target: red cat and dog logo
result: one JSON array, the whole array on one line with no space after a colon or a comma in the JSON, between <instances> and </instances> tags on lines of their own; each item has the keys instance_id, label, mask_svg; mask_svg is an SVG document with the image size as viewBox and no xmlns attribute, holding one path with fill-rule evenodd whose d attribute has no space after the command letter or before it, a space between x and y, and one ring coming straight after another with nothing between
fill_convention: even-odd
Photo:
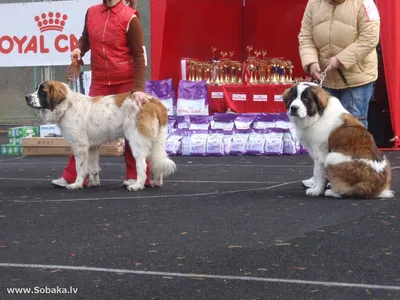
<instances>
[{"instance_id":1,"label":"red cat and dog logo","mask_svg":"<svg viewBox=\"0 0 400 300\"><path fill-rule=\"evenodd\" d=\"M19 36L13 35L4 35L0 37L0 54L9 54L15 51L19 54L38 53L45 54L54 51L60 53L71 52L75 47L78 42L77 37L73 34L67 34L63 33L65 26L69 19L68 15L60 12L48 12L44 12L38 15L34 16L33 20L37 28L38 34L32 35L23 35Z\"/></svg>"}]
</instances>

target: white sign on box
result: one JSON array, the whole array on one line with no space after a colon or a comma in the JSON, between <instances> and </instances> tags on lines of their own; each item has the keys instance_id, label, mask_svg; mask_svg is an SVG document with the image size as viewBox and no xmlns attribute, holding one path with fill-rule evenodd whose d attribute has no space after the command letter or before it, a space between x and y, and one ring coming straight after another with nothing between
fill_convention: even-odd
<instances>
[{"instance_id":1,"label":"white sign on box","mask_svg":"<svg viewBox=\"0 0 400 300\"><path fill-rule=\"evenodd\" d=\"M283 96L281 95L274 95L274 101L277 102L283 102Z\"/></svg>"},{"instance_id":2,"label":"white sign on box","mask_svg":"<svg viewBox=\"0 0 400 300\"><path fill-rule=\"evenodd\" d=\"M86 11L91 6L100 3L96 0L54 1L1 4L0 15L0 67L23 66L35 66L66 65L70 64L70 53L76 46L81 35L84 25ZM90 64L90 55L86 54L84 60L86 64Z\"/></svg>"},{"instance_id":3,"label":"white sign on box","mask_svg":"<svg viewBox=\"0 0 400 300\"><path fill-rule=\"evenodd\" d=\"M40 136L41 138L54 137L61 137L61 131L59 127L55 124L49 124L45 125L41 125L40 128Z\"/></svg>"},{"instance_id":4,"label":"white sign on box","mask_svg":"<svg viewBox=\"0 0 400 300\"><path fill-rule=\"evenodd\" d=\"M247 94L233 94L232 96L232 100L237 101L246 101L247 96L245 95Z\"/></svg>"},{"instance_id":5,"label":"white sign on box","mask_svg":"<svg viewBox=\"0 0 400 300\"><path fill-rule=\"evenodd\" d=\"M253 97L253 101L258 102L266 102L268 99L268 95L256 95L256 93Z\"/></svg>"},{"instance_id":6,"label":"white sign on box","mask_svg":"<svg viewBox=\"0 0 400 300\"><path fill-rule=\"evenodd\" d=\"M186 99L178 98L177 103L177 114L178 116L187 115L208 115L208 107L205 103L205 99Z\"/></svg>"},{"instance_id":7,"label":"white sign on box","mask_svg":"<svg viewBox=\"0 0 400 300\"><path fill-rule=\"evenodd\" d=\"M211 98L216 99L223 99L223 92L212 92L211 94Z\"/></svg>"}]
</instances>

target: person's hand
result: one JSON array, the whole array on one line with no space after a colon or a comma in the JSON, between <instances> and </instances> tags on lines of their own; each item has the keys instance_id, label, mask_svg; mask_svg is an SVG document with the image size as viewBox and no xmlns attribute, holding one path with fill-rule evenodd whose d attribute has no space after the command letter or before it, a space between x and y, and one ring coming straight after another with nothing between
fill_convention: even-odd
<instances>
[{"instance_id":1,"label":"person's hand","mask_svg":"<svg viewBox=\"0 0 400 300\"><path fill-rule=\"evenodd\" d=\"M335 56L333 57L331 57L329 61L328 67L327 67L326 71L336 70L336 69L340 68L341 64L341 63L337 57Z\"/></svg>"},{"instance_id":2,"label":"person's hand","mask_svg":"<svg viewBox=\"0 0 400 300\"><path fill-rule=\"evenodd\" d=\"M321 71L319 63L314 63L310 66L309 71L310 69L310 74L311 76L319 81L321 80Z\"/></svg>"},{"instance_id":3,"label":"person's hand","mask_svg":"<svg viewBox=\"0 0 400 300\"><path fill-rule=\"evenodd\" d=\"M72 62L74 58L78 60L79 62L81 59L81 52L79 48L77 48L73 50L70 55L71 59Z\"/></svg>"},{"instance_id":4,"label":"person's hand","mask_svg":"<svg viewBox=\"0 0 400 300\"><path fill-rule=\"evenodd\" d=\"M132 93L132 100L135 101L139 108L141 108L142 104L149 101L150 97L150 96L143 92L137 91Z\"/></svg>"}]
</instances>

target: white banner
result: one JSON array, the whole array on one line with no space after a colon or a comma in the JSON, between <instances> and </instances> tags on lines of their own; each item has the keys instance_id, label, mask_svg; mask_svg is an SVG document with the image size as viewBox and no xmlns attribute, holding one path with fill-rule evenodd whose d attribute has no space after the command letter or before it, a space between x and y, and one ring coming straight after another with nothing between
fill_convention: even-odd
<instances>
[{"instance_id":1,"label":"white banner","mask_svg":"<svg viewBox=\"0 0 400 300\"><path fill-rule=\"evenodd\" d=\"M0 4L0 67L23 66L35 66L70 65L70 52L75 48L84 27L85 14L88 8L93 5L100 4L102 1L94 0L77 0L72 1L36 2L7 4ZM90 51L84 57L84 64L90 64Z\"/></svg>"}]
</instances>

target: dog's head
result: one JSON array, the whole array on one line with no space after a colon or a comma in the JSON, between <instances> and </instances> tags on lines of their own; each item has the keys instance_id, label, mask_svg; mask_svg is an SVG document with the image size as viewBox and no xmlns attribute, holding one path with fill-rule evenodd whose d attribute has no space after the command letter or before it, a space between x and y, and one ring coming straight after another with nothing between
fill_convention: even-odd
<instances>
[{"instance_id":1,"label":"dog's head","mask_svg":"<svg viewBox=\"0 0 400 300\"><path fill-rule=\"evenodd\" d=\"M39 84L36 91L30 94L25 97L27 104L33 108L45 110L45 109L54 110L57 106L65 101L67 97L69 92L69 88L67 84L61 82L55 81L45 81Z\"/></svg>"},{"instance_id":2,"label":"dog's head","mask_svg":"<svg viewBox=\"0 0 400 300\"><path fill-rule=\"evenodd\" d=\"M297 84L286 90L283 95L283 100L286 106L288 114L291 120L300 119L311 118L321 116L328 104L329 94L322 89L317 84L305 82Z\"/></svg>"}]
</instances>

